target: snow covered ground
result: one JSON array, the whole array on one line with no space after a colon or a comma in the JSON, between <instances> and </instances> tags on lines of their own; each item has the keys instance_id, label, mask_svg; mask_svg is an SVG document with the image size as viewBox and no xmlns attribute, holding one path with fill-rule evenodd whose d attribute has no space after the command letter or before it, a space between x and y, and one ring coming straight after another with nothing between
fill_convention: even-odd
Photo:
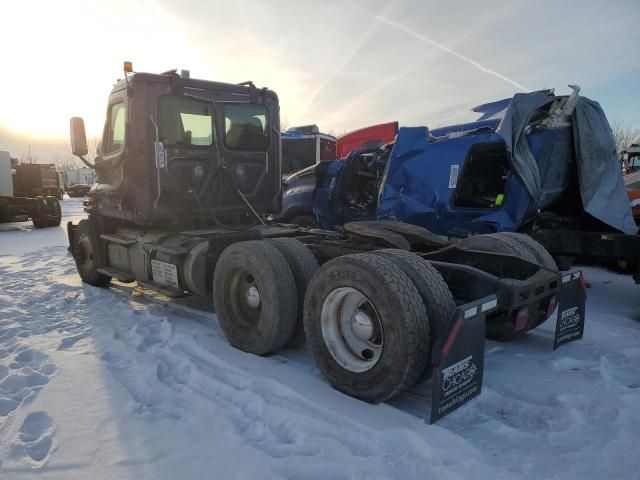
<instances>
[{"instance_id":1,"label":"snow covered ground","mask_svg":"<svg viewBox=\"0 0 640 480\"><path fill-rule=\"evenodd\" d=\"M435 425L426 425L430 384L422 385L388 404L369 405L332 390L320 375L304 347L262 359L228 347L209 305L189 299L167 305L165 299L122 284L103 290L81 284L67 250L65 227L35 231L29 223L0 225L0 478L5 479L273 479L396 479L545 478L572 479L637 478L640 463L640 289L628 277L593 268L583 269L590 284L585 338L552 352L554 321L508 344L488 342L483 395ZM69 199L63 202L64 221L83 217L81 200Z\"/></svg>"}]
</instances>

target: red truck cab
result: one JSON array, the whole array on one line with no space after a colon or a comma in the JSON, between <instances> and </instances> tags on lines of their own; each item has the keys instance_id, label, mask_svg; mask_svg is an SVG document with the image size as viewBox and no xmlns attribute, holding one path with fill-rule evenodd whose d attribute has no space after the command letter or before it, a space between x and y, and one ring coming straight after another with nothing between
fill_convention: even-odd
<instances>
[{"instance_id":1,"label":"red truck cab","mask_svg":"<svg viewBox=\"0 0 640 480\"><path fill-rule=\"evenodd\" d=\"M393 141L398 131L398 121L374 125L350 132L337 138L336 143L336 153L338 159L343 159L347 157L351 151L358 149L380 146Z\"/></svg>"}]
</instances>

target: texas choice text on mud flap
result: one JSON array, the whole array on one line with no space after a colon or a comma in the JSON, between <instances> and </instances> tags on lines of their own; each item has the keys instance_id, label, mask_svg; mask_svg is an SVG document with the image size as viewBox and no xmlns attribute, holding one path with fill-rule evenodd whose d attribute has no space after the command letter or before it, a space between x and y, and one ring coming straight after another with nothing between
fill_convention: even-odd
<instances>
[{"instance_id":1,"label":"texas choice text on mud flap","mask_svg":"<svg viewBox=\"0 0 640 480\"><path fill-rule=\"evenodd\" d=\"M563 274L557 318L554 342L554 350L562 345L582 338L584 333L585 315L586 292L583 275L581 271Z\"/></svg>"},{"instance_id":2,"label":"texas choice text on mud flap","mask_svg":"<svg viewBox=\"0 0 640 480\"><path fill-rule=\"evenodd\" d=\"M497 298L494 294L480 300L457 307L452 314L446 334L442 335L435 344L432 353L433 374L432 401L430 423L433 423L455 410L480 394L482 385L484 362L485 328L485 315L495 310L497 303Z\"/></svg>"},{"instance_id":3,"label":"texas choice text on mud flap","mask_svg":"<svg viewBox=\"0 0 640 480\"><path fill-rule=\"evenodd\" d=\"M435 345L432 354L433 374L432 401L430 423L436 422L480 394L483 380L485 332L485 315L495 310L497 303L496 296L490 296L477 301L460 306L453 312L446 335L442 335ZM562 275L562 287L560 293L554 344L554 350L562 345L582 338L584 330L586 295L581 271Z\"/></svg>"}]
</instances>

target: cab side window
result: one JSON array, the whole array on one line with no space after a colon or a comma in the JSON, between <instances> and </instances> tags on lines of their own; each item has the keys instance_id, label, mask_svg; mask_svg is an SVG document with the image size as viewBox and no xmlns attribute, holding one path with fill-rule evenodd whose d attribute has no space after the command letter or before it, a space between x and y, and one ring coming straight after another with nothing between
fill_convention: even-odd
<instances>
[{"instance_id":1,"label":"cab side window","mask_svg":"<svg viewBox=\"0 0 640 480\"><path fill-rule=\"evenodd\" d=\"M268 146L268 112L263 106L247 104L230 104L225 106L225 131L224 140L227 147L232 150L251 151L265 151Z\"/></svg>"},{"instance_id":2,"label":"cab side window","mask_svg":"<svg viewBox=\"0 0 640 480\"><path fill-rule=\"evenodd\" d=\"M126 111L124 103L116 103L110 107L108 128L106 146L104 149L105 154L115 153L121 151L124 145L125 135Z\"/></svg>"}]
</instances>

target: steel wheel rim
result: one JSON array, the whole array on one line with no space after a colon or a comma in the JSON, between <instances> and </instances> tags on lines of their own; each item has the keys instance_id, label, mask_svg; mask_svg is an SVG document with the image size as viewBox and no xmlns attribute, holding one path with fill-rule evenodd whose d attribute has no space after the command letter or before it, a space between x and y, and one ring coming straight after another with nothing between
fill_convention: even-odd
<instances>
[{"instance_id":1,"label":"steel wheel rim","mask_svg":"<svg viewBox=\"0 0 640 480\"><path fill-rule=\"evenodd\" d=\"M347 370L356 373L366 372L374 367L380 359L384 345L384 338L382 324L375 308L369 298L360 291L351 287L340 287L331 291L324 300L321 310L321 326L324 342L335 361Z\"/></svg>"},{"instance_id":2,"label":"steel wheel rim","mask_svg":"<svg viewBox=\"0 0 640 480\"><path fill-rule=\"evenodd\" d=\"M255 328L258 324L260 319L262 307L262 297L257 279L249 272L243 269L237 269L230 274L225 292L226 300L232 311L237 324L241 329L248 330Z\"/></svg>"},{"instance_id":3,"label":"steel wheel rim","mask_svg":"<svg viewBox=\"0 0 640 480\"><path fill-rule=\"evenodd\" d=\"M92 271L94 264L94 258L93 245L90 238L86 235L82 235L78 241L77 262L79 269L85 272Z\"/></svg>"}]
</instances>

